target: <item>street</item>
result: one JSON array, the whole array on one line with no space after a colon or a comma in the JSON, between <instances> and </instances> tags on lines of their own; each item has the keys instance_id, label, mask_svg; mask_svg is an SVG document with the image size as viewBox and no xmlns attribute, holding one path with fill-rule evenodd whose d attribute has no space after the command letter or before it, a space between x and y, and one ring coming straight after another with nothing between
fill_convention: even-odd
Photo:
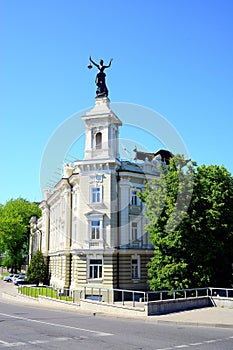
<instances>
[{"instance_id":1,"label":"street","mask_svg":"<svg viewBox=\"0 0 233 350\"><path fill-rule=\"evenodd\" d=\"M148 350L198 349L203 350L232 350L233 346L233 329L212 328L157 324L155 318L135 320L131 319L107 317L99 314L94 315L74 312L69 312L29 306L21 304L12 304L4 302L0 302L0 349L6 348L27 349L66 349L73 350L88 349L103 350L107 349L118 350L122 349L133 350L139 349Z\"/></svg>"}]
</instances>

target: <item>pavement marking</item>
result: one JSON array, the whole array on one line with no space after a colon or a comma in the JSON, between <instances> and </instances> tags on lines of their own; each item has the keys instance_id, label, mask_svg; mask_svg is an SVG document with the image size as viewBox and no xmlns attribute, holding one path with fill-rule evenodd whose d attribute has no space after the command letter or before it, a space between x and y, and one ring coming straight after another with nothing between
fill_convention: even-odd
<instances>
[{"instance_id":1,"label":"pavement marking","mask_svg":"<svg viewBox=\"0 0 233 350\"><path fill-rule=\"evenodd\" d=\"M24 342L16 342L14 343L8 343L8 345L3 345L6 347L14 347L23 346L27 344Z\"/></svg>"},{"instance_id":2,"label":"pavement marking","mask_svg":"<svg viewBox=\"0 0 233 350\"><path fill-rule=\"evenodd\" d=\"M6 345L10 343L3 341L0 340L0 343L5 345L6 343Z\"/></svg>"},{"instance_id":3,"label":"pavement marking","mask_svg":"<svg viewBox=\"0 0 233 350\"><path fill-rule=\"evenodd\" d=\"M190 343L188 344L176 345L172 347L160 348L155 350L171 350L185 348L190 348L194 346L198 346L208 344L219 342L227 340L231 340L233 337L233 336L230 336L230 337L214 339L207 340L202 342Z\"/></svg>"},{"instance_id":4,"label":"pavement marking","mask_svg":"<svg viewBox=\"0 0 233 350\"><path fill-rule=\"evenodd\" d=\"M34 344L32 345L41 344L48 343L48 341L44 340L36 340L34 341L28 341L29 344Z\"/></svg>"},{"instance_id":5,"label":"pavement marking","mask_svg":"<svg viewBox=\"0 0 233 350\"><path fill-rule=\"evenodd\" d=\"M1 313L0 314L0 315L11 318L22 320L24 321L38 323L47 325L55 327L60 327L64 329L64 328L76 330L90 333L94 334L98 336L108 336L113 335L112 333L108 333L100 331L96 331L88 329L71 326L60 324L53 323L42 321L32 319L19 316L15 316L7 314Z\"/></svg>"},{"instance_id":6,"label":"pavement marking","mask_svg":"<svg viewBox=\"0 0 233 350\"><path fill-rule=\"evenodd\" d=\"M2 345L4 347L17 347L19 346L31 344L32 345L45 344L50 342L47 340L38 340L23 342L17 342L11 343L4 341L0 340L0 346ZM53 341L66 341L74 338L68 337L61 337L59 338L54 338Z\"/></svg>"},{"instance_id":7,"label":"pavement marking","mask_svg":"<svg viewBox=\"0 0 233 350\"><path fill-rule=\"evenodd\" d=\"M221 341L223 341L223 339L211 339L213 340L202 341L205 343L213 343Z\"/></svg>"}]
</instances>

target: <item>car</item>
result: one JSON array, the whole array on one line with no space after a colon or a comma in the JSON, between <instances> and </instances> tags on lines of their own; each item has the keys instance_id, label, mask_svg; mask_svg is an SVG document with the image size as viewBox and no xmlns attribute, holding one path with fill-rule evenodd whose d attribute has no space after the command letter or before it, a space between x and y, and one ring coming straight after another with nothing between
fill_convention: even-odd
<instances>
[{"instance_id":1,"label":"car","mask_svg":"<svg viewBox=\"0 0 233 350\"><path fill-rule=\"evenodd\" d=\"M18 278L14 281L14 285L18 285L16 286L24 284L28 284L28 282L26 278L26 276L19 276L19 278Z\"/></svg>"},{"instance_id":2,"label":"car","mask_svg":"<svg viewBox=\"0 0 233 350\"><path fill-rule=\"evenodd\" d=\"M7 276L6 276L2 279L7 282L12 282L12 281L14 282L17 278L21 277L25 277L25 273L21 273L19 274L11 274Z\"/></svg>"},{"instance_id":3,"label":"car","mask_svg":"<svg viewBox=\"0 0 233 350\"><path fill-rule=\"evenodd\" d=\"M12 282L12 277L13 279L14 274L11 274L7 276L4 276L3 280L7 282Z\"/></svg>"},{"instance_id":4,"label":"car","mask_svg":"<svg viewBox=\"0 0 233 350\"><path fill-rule=\"evenodd\" d=\"M18 274L14 274L14 276L12 278L12 282L13 282L18 278L19 278L20 275Z\"/></svg>"}]
</instances>

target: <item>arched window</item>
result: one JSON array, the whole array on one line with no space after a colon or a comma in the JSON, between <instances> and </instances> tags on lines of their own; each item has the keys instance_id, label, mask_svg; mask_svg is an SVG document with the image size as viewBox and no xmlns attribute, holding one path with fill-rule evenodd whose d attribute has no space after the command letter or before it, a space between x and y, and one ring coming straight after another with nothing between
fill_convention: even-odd
<instances>
[{"instance_id":1,"label":"arched window","mask_svg":"<svg viewBox=\"0 0 233 350\"><path fill-rule=\"evenodd\" d=\"M101 149L102 147L102 133L101 132L97 132L95 138L96 136L96 149Z\"/></svg>"}]
</instances>

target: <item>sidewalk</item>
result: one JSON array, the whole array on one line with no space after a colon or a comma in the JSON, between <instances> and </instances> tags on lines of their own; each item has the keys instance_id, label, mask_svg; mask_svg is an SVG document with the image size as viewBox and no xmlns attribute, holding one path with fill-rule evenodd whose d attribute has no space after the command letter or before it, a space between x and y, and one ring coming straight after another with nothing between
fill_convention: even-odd
<instances>
[{"instance_id":1,"label":"sidewalk","mask_svg":"<svg viewBox=\"0 0 233 350\"><path fill-rule=\"evenodd\" d=\"M165 315L154 316L150 316L149 319L155 319L159 323L176 324L183 325L213 327L233 328L233 309L228 308L214 307L207 307L209 308L204 308L193 310L184 311Z\"/></svg>"},{"instance_id":2,"label":"sidewalk","mask_svg":"<svg viewBox=\"0 0 233 350\"><path fill-rule=\"evenodd\" d=\"M233 328L233 308L209 307L205 308L185 311L162 315L143 317L141 318L146 322L152 322L157 323L195 326L216 327L229 328ZM5 282L0 279L0 300L2 300L2 293L7 294L11 296L17 296L17 287L10 283ZM107 315L110 316L110 314Z\"/></svg>"},{"instance_id":3,"label":"sidewalk","mask_svg":"<svg viewBox=\"0 0 233 350\"><path fill-rule=\"evenodd\" d=\"M2 293L4 293L14 296L18 295L17 294L17 287L11 282L6 282L2 280L0 280L0 297Z\"/></svg>"}]
</instances>

